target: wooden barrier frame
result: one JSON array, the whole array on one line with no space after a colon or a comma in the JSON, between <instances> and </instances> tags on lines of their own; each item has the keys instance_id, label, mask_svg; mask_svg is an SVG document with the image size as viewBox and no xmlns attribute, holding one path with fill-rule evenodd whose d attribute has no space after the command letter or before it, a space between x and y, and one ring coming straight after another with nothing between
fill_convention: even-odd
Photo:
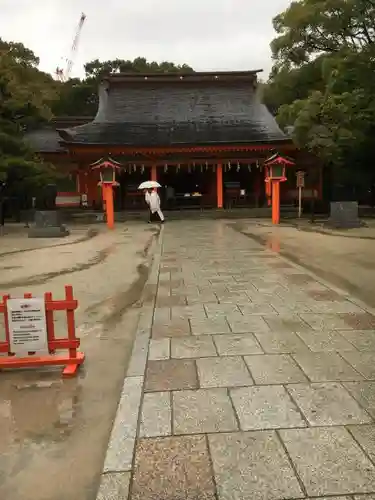
<instances>
[{"instance_id":1,"label":"wooden barrier frame","mask_svg":"<svg viewBox=\"0 0 375 500\"><path fill-rule=\"evenodd\" d=\"M8 356L0 356L0 370L6 368L21 368L39 366L66 365L62 373L63 377L70 377L75 376L78 368L84 361L85 357L84 353L77 351L80 345L80 340L76 337L75 324L75 311L78 306L78 301L74 299L72 286L68 285L65 288L65 299L61 300L53 300L51 291L44 294L47 330L47 338L49 355L41 356L37 356L32 352L28 352L29 355L24 357L16 357L15 354L10 352L10 341L7 302L11 297L8 295L3 295L3 300L0 304L0 314L4 314L4 321L6 338L5 342L0 342L0 353ZM57 339L55 336L54 315L54 311L66 311L67 327L67 338ZM56 350L66 350L69 352L64 355L56 355ZM32 298L32 294L26 292L23 298Z\"/></svg>"}]
</instances>

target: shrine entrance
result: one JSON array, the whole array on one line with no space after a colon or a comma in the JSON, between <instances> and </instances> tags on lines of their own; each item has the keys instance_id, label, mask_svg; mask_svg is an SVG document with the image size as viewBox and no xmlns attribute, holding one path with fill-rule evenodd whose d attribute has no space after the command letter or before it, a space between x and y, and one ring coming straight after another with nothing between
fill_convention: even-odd
<instances>
[{"instance_id":1,"label":"shrine entrance","mask_svg":"<svg viewBox=\"0 0 375 500\"><path fill-rule=\"evenodd\" d=\"M236 208L240 207L255 208L262 207L266 200L264 189L264 175L262 169L255 164L244 165L244 164L224 165L223 174L224 204L224 208Z\"/></svg>"},{"instance_id":2,"label":"shrine entrance","mask_svg":"<svg viewBox=\"0 0 375 500\"><path fill-rule=\"evenodd\" d=\"M216 207L216 183L215 166L211 165L206 166L202 166L180 165L182 166L164 167L159 167L157 173L158 182L161 184L160 194L164 208L171 210L212 208Z\"/></svg>"}]
</instances>

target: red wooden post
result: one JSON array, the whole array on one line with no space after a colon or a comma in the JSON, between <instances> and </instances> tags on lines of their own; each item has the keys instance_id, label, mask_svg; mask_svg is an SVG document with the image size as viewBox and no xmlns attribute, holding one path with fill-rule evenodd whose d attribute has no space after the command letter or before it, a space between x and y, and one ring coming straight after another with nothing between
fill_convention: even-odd
<instances>
[{"instance_id":1,"label":"red wooden post","mask_svg":"<svg viewBox=\"0 0 375 500\"><path fill-rule=\"evenodd\" d=\"M151 168L151 180L157 182L157 169L156 165L152 165Z\"/></svg>"},{"instance_id":2,"label":"red wooden post","mask_svg":"<svg viewBox=\"0 0 375 500\"><path fill-rule=\"evenodd\" d=\"M56 341L55 340L55 329L54 324L53 311L48 309L46 306L46 315L47 335L48 343ZM46 305L47 303L48 302L52 302L53 298L51 292L46 292L44 295ZM57 351L53 350L50 349L49 353L53 354Z\"/></svg>"},{"instance_id":3,"label":"red wooden post","mask_svg":"<svg viewBox=\"0 0 375 500\"><path fill-rule=\"evenodd\" d=\"M3 311L4 316L5 330L5 341L8 347L8 352L7 350L8 356L14 355L10 352L10 339L9 324L9 320L7 304L8 299L10 299L10 295L4 295L3 297L4 313Z\"/></svg>"},{"instance_id":4,"label":"red wooden post","mask_svg":"<svg viewBox=\"0 0 375 500\"><path fill-rule=\"evenodd\" d=\"M113 190L113 186L109 184L103 183L102 186L103 200L105 203L107 226L110 230L114 228L114 213Z\"/></svg>"},{"instance_id":5,"label":"red wooden post","mask_svg":"<svg viewBox=\"0 0 375 500\"><path fill-rule=\"evenodd\" d=\"M278 180L273 180L272 183L272 223L275 224L279 224L280 222L280 181Z\"/></svg>"},{"instance_id":6,"label":"red wooden post","mask_svg":"<svg viewBox=\"0 0 375 500\"><path fill-rule=\"evenodd\" d=\"M217 166L216 171L216 177L217 183L216 181L217 187L217 208L223 208L223 172L222 165L220 162Z\"/></svg>"}]
</instances>

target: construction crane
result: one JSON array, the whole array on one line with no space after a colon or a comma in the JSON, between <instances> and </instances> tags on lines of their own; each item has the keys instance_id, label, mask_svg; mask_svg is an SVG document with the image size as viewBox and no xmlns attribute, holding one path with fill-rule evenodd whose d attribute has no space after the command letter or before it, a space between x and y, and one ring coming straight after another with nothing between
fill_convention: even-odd
<instances>
[{"instance_id":1,"label":"construction crane","mask_svg":"<svg viewBox=\"0 0 375 500\"><path fill-rule=\"evenodd\" d=\"M67 81L70 77L74 62L74 58L76 54L82 29L86 19L86 15L82 12L76 31L71 48L69 58L66 59L66 66L65 71L59 67L57 67L55 72L57 79L63 82Z\"/></svg>"}]
</instances>

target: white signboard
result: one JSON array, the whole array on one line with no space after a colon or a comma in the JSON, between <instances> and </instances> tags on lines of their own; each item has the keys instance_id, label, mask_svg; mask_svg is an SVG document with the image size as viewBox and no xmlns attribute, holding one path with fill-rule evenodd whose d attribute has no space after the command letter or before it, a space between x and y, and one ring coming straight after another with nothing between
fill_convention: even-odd
<instances>
[{"instance_id":1,"label":"white signboard","mask_svg":"<svg viewBox=\"0 0 375 500\"><path fill-rule=\"evenodd\" d=\"M9 327L10 343L10 351L16 354L24 355L29 352L48 353L47 328L46 323L45 304L44 299L38 298L24 298L22 299L9 299L7 302L7 307Z\"/></svg>"}]
</instances>

